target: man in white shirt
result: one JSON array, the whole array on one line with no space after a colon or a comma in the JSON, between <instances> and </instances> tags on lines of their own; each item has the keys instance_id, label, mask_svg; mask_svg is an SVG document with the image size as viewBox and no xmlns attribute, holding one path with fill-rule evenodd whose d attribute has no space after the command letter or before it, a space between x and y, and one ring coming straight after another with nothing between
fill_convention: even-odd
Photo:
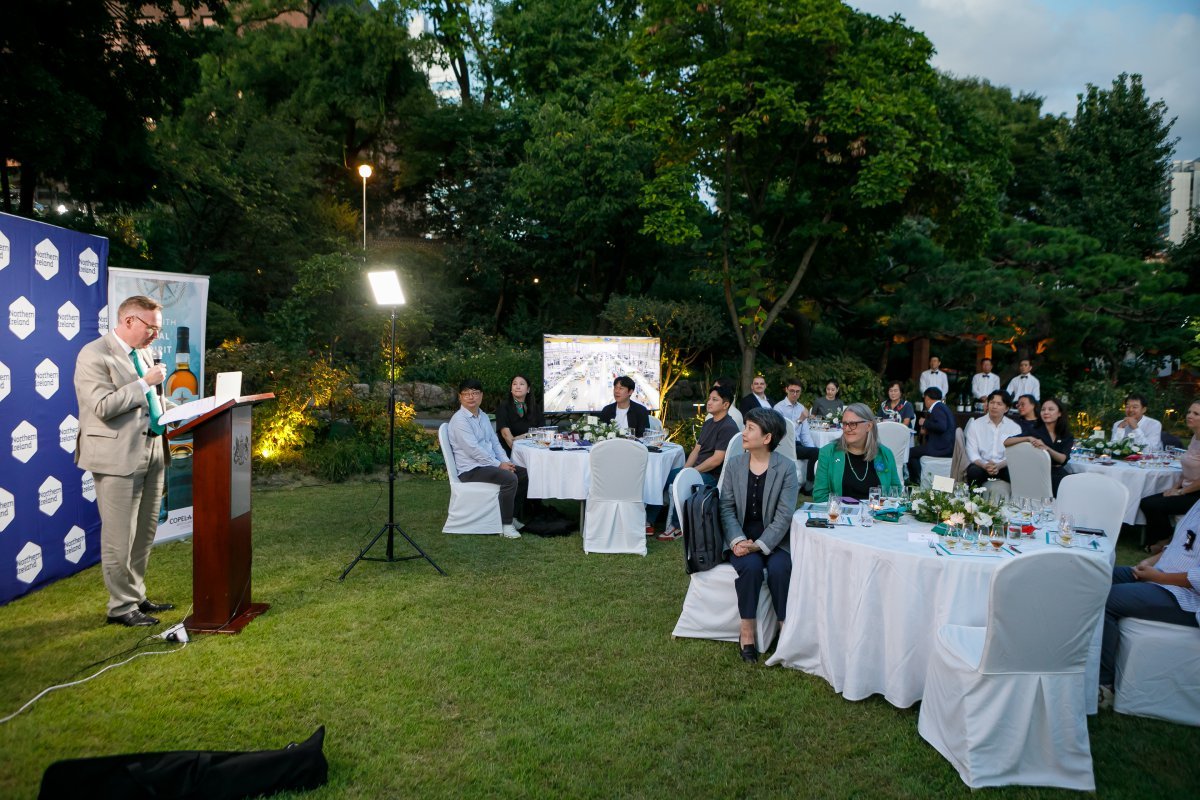
<instances>
[{"instance_id":1,"label":"man in white shirt","mask_svg":"<svg viewBox=\"0 0 1200 800\"><path fill-rule=\"evenodd\" d=\"M989 394L986 405L987 415L971 421L966 428L965 439L965 450L970 463L966 470L966 479L974 486L990 479L1008 480L1005 440L1011 437L1023 435L1019 425L1006 416L1012 401L1007 393L998 390Z\"/></svg>"},{"instance_id":2,"label":"man in white shirt","mask_svg":"<svg viewBox=\"0 0 1200 800\"><path fill-rule=\"evenodd\" d=\"M919 380L919 387L923 396L925 390L931 387L936 387L940 389L943 398L947 397L949 393L949 385L946 373L940 369L941 362L939 357L935 356L931 356L929 360L929 369L921 373Z\"/></svg>"},{"instance_id":3,"label":"man in white shirt","mask_svg":"<svg viewBox=\"0 0 1200 800\"><path fill-rule=\"evenodd\" d=\"M460 408L452 417L448 425L450 445L460 481L467 482L484 482L500 485L498 500L500 506L502 526L500 536L511 539L521 538L515 527L515 511L524 502L528 483L526 470L513 464L503 450L490 421L480 410L483 395L481 382L475 379L467 379L460 384L458 392Z\"/></svg>"},{"instance_id":4,"label":"man in white shirt","mask_svg":"<svg viewBox=\"0 0 1200 800\"><path fill-rule=\"evenodd\" d=\"M1028 394L1040 401L1040 382L1032 373L1031 361L1023 358L1019 363L1019 374L1010 381L1007 387L1007 391L1010 397L1016 398Z\"/></svg>"},{"instance_id":5,"label":"man in white shirt","mask_svg":"<svg viewBox=\"0 0 1200 800\"><path fill-rule=\"evenodd\" d=\"M1128 438L1144 449L1159 451L1162 447L1162 426L1160 422L1147 416L1148 405L1147 398L1143 395L1134 393L1125 398L1125 418L1114 424L1111 438L1114 442Z\"/></svg>"},{"instance_id":6,"label":"man in white shirt","mask_svg":"<svg viewBox=\"0 0 1200 800\"><path fill-rule=\"evenodd\" d=\"M994 362L989 358L983 358L980 363L980 372L974 375L971 382L971 392L977 411L982 411L986 404L988 396L1001 388L999 376L992 372Z\"/></svg>"},{"instance_id":7,"label":"man in white shirt","mask_svg":"<svg viewBox=\"0 0 1200 800\"><path fill-rule=\"evenodd\" d=\"M1133 567L1121 566L1114 568L1111 588L1106 603L1100 664L1100 708L1111 708L1117 656L1120 637L1118 626L1121 618L1132 617L1179 625L1178 636L1196 636L1195 632L1184 629L1197 627L1200 610L1200 544L1195 541L1200 528L1200 502L1178 522L1172 541L1161 553L1149 557Z\"/></svg>"},{"instance_id":8,"label":"man in white shirt","mask_svg":"<svg viewBox=\"0 0 1200 800\"><path fill-rule=\"evenodd\" d=\"M807 460L807 481L811 483L814 477L819 449L812 438L809 426L807 409L799 400L802 390L802 384L798 379L788 378L785 382L786 397L775 405L774 409L795 425L796 456L797 460Z\"/></svg>"}]
</instances>

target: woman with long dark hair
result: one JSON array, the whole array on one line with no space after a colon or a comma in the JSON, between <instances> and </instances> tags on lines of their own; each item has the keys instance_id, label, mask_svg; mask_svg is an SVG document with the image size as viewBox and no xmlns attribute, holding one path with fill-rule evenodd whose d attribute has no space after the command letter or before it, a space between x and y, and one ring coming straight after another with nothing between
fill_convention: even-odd
<instances>
[{"instance_id":1,"label":"woman with long dark hair","mask_svg":"<svg viewBox=\"0 0 1200 800\"><path fill-rule=\"evenodd\" d=\"M1058 398L1048 398L1041 401L1038 420L1033 424L1029 433L1025 435L1011 437L1003 443L1008 447L1027 441L1036 448L1047 452L1051 460L1051 474L1052 492L1056 497L1060 482L1067 474L1066 467L1074 441L1065 407Z\"/></svg>"},{"instance_id":2,"label":"woman with long dark hair","mask_svg":"<svg viewBox=\"0 0 1200 800\"><path fill-rule=\"evenodd\" d=\"M545 425L543 412L540 405L532 394L530 380L526 375L517 374L512 379L509 393L497 408L495 414L497 431L506 453L511 454L514 441L527 436L530 428Z\"/></svg>"}]
</instances>

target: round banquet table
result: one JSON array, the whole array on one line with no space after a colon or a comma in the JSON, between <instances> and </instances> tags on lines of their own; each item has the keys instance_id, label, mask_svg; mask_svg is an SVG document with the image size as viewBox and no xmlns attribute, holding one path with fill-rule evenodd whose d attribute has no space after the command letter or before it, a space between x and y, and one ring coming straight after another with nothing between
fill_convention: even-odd
<instances>
[{"instance_id":1,"label":"round banquet table","mask_svg":"<svg viewBox=\"0 0 1200 800\"><path fill-rule=\"evenodd\" d=\"M513 463L528 470L528 498L587 500L590 486L590 448L554 451L530 441L518 440L512 454ZM665 442L661 453L649 452L642 501L650 505L661 505L668 475L673 468L683 466L685 459L683 448L676 443Z\"/></svg>"},{"instance_id":2,"label":"round banquet table","mask_svg":"<svg viewBox=\"0 0 1200 800\"><path fill-rule=\"evenodd\" d=\"M1145 522L1145 518L1139 507L1142 499L1161 492L1176 485L1179 481L1182 471L1177 461L1169 465L1157 464L1153 467L1139 467L1136 462L1117 461L1107 466L1099 462L1072 457L1066 466L1066 472L1071 473L1091 472L1105 475L1119 482L1127 488L1129 493L1123 523L1131 525Z\"/></svg>"},{"instance_id":3,"label":"round banquet table","mask_svg":"<svg viewBox=\"0 0 1200 800\"><path fill-rule=\"evenodd\" d=\"M809 432L816 447L820 448L831 442L841 438L842 432L841 428L817 429L810 427Z\"/></svg>"},{"instance_id":4,"label":"round banquet table","mask_svg":"<svg viewBox=\"0 0 1200 800\"><path fill-rule=\"evenodd\" d=\"M909 541L909 534L928 534L932 526L905 515L900 523L875 522L871 527L861 527L855 518L852 527L806 528L807 512L800 509L793 518L790 541L793 564L786 617L776 650L766 664L779 664L819 676L850 701L881 693L891 705L907 709L922 698L927 667L939 627L946 624L986 626L991 575L999 564L1031 552L1058 546L1045 543L1046 532L1039 527L1034 538L1013 542L1020 552L966 554L945 550L939 557L926 542ZM1093 685L1098 680L1101 621L1094 635L1087 675ZM1098 550L1084 544L1079 550L1113 562L1115 556L1110 538L1100 538ZM1091 692L1088 713L1095 713L1095 692Z\"/></svg>"}]
</instances>

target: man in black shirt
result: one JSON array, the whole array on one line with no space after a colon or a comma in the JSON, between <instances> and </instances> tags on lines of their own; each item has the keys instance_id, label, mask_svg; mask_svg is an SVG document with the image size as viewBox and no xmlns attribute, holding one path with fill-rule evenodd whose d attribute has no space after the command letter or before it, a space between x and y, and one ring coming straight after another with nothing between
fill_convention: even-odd
<instances>
[{"instance_id":1,"label":"man in black shirt","mask_svg":"<svg viewBox=\"0 0 1200 800\"><path fill-rule=\"evenodd\" d=\"M738 424L727 414L733 401L733 392L728 386L716 385L709 393L706 409L712 417L703 424L695 446L686 460L684 468L691 467L697 470L706 484L717 485L729 441L739 430ZM678 509L672 508L666 528L657 538L661 541L670 541L681 537L682 533L678 526ZM668 478L667 493L682 467L671 471ZM656 517L659 507L648 507L648 520L653 519L649 515L652 508Z\"/></svg>"},{"instance_id":2,"label":"man in black shirt","mask_svg":"<svg viewBox=\"0 0 1200 800\"><path fill-rule=\"evenodd\" d=\"M601 422L615 422L622 428L632 431L635 436L641 436L650 425L648 408L630 399L637 385L630 376L619 376L614 380L613 387L614 403L609 404L600 411L598 418Z\"/></svg>"}]
</instances>

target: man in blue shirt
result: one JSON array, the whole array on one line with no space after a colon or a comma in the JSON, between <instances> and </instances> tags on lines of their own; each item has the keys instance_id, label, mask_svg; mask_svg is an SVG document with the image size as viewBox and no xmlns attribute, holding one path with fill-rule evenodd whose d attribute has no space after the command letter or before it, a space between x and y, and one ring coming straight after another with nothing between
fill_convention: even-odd
<instances>
[{"instance_id":1,"label":"man in blue shirt","mask_svg":"<svg viewBox=\"0 0 1200 800\"><path fill-rule=\"evenodd\" d=\"M499 500L502 525L500 536L512 539L521 538L516 526L521 524L514 517L515 511L522 506L527 492L528 480L526 470L513 464L503 451L490 421L480 410L483 395L481 382L475 379L466 379L460 385L458 391L460 408L451 418L448 427L451 450L460 481L493 483L500 487Z\"/></svg>"}]
</instances>

